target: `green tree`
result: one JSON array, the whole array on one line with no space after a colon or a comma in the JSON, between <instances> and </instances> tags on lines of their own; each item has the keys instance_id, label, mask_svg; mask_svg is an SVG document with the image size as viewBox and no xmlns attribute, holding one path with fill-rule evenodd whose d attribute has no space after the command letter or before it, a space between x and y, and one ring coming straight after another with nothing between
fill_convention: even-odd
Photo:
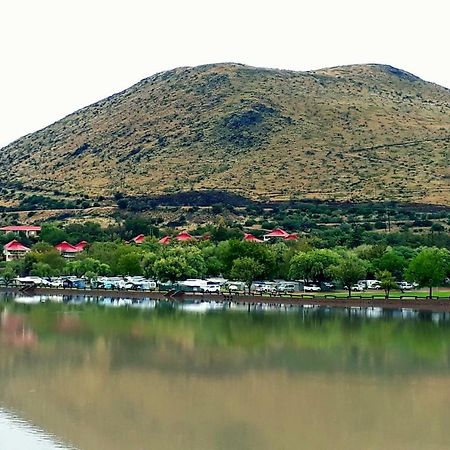
<instances>
[{"instance_id":1,"label":"green tree","mask_svg":"<svg viewBox=\"0 0 450 450\"><path fill-rule=\"evenodd\" d=\"M406 278L412 281L418 282L422 286L427 286L429 289L429 297L432 298L432 291L433 287L438 286L442 283L449 271L450 259L450 251L433 247L431 248L425 248L411 260L406 272Z\"/></svg>"},{"instance_id":2,"label":"green tree","mask_svg":"<svg viewBox=\"0 0 450 450\"><path fill-rule=\"evenodd\" d=\"M217 245L206 245L202 247L202 253L205 263L205 271L206 275L215 276L222 274L224 270L224 266L222 262L218 256Z\"/></svg>"},{"instance_id":3,"label":"green tree","mask_svg":"<svg viewBox=\"0 0 450 450\"><path fill-rule=\"evenodd\" d=\"M391 289L396 289L397 285L396 281L392 273L387 270L383 270L383 271L377 273L377 278L380 282L381 288L384 289L385 293L385 298L388 299Z\"/></svg>"},{"instance_id":4,"label":"green tree","mask_svg":"<svg viewBox=\"0 0 450 450\"><path fill-rule=\"evenodd\" d=\"M407 265L407 261L405 257L393 250L385 252L378 260L373 261L374 266L379 272L386 271L390 272L396 279L401 279L404 271Z\"/></svg>"},{"instance_id":5,"label":"green tree","mask_svg":"<svg viewBox=\"0 0 450 450\"><path fill-rule=\"evenodd\" d=\"M153 278L157 275L156 274L154 270L154 264L158 257L157 256L154 252L149 252L145 253L141 262L143 273L146 278Z\"/></svg>"},{"instance_id":6,"label":"green tree","mask_svg":"<svg viewBox=\"0 0 450 450\"><path fill-rule=\"evenodd\" d=\"M49 277L53 276L55 271L54 271L50 265L42 262L38 262L33 265L33 267L31 271L31 275L35 276L44 277Z\"/></svg>"},{"instance_id":7,"label":"green tree","mask_svg":"<svg viewBox=\"0 0 450 450\"><path fill-rule=\"evenodd\" d=\"M59 228L54 225L43 225L40 235L40 239L52 245L55 245L59 243L68 239L67 233L63 230Z\"/></svg>"},{"instance_id":8,"label":"green tree","mask_svg":"<svg viewBox=\"0 0 450 450\"><path fill-rule=\"evenodd\" d=\"M168 255L170 256L158 258L153 265L153 270L158 279L163 282L170 281L173 283L178 280L185 278L189 268L185 258L181 257L182 256Z\"/></svg>"},{"instance_id":9,"label":"green tree","mask_svg":"<svg viewBox=\"0 0 450 450\"><path fill-rule=\"evenodd\" d=\"M217 255L223 265L225 275L230 275L233 264L236 259L246 257L252 258L260 264L263 268L262 277L271 278L275 272L276 268L276 257L271 247L272 246L238 240L232 240L221 242L217 245Z\"/></svg>"},{"instance_id":10,"label":"green tree","mask_svg":"<svg viewBox=\"0 0 450 450\"><path fill-rule=\"evenodd\" d=\"M68 262L65 268L64 272L69 275L84 276L88 273L93 273L96 275L108 275L110 272L110 266L97 260L92 258L85 258L83 259L78 259Z\"/></svg>"},{"instance_id":11,"label":"green tree","mask_svg":"<svg viewBox=\"0 0 450 450\"><path fill-rule=\"evenodd\" d=\"M337 279L342 282L343 285L347 287L350 298L351 297L352 289L352 285L359 280L364 278L367 272L366 267L365 261L351 254L346 254L340 261L332 270L336 278Z\"/></svg>"},{"instance_id":12,"label":"green tree","mask_svg":"<svg viewBox=\"0 0 450 450\"><path fill-rule=\"evenodd\" d=\"M122 255L119 259L117 263L117 269L120 275L125 275L132 275L130 276L142 275L141 255L136 253L127 253L129 254Z\"/></svg>"},{"instance_id":13,"label":"green tree","mask_svg":"<svg viewBox=\"0 0 450 450\"><path fill-rule=\"evenodd\" d=\"M96 242L91 245L87 252L83 252L80 256L81 259L89 257L97 260L104 264L108 264L110 268L110 274L115 275L122 275L124 270L123 263L119 267L119 260L126 255L131 254L138 254L140 260L144 250L136 246L131 245L115 241L117 242Z\"/></svg>"},{"instance_id":14,"label":"green tree","mask_svg":"<svg viewBox=\"0 0 450 450\"><path fill-rule=\"evenodd\" d=\"M8 266L3 270L2 275L3 279L6 286L9 286L13 280L17 275L17 274L12 267L8 267Z\"/></svg>"},{"instance_id":15,"label":"green tree","mask_svg":"<svg viewBox=\"0 0 450 450\"><path fill-rule=\"evenodd\" d=\"M332 268L338 264L339 260L339 255L334 251L326 249L319 249L304 253L299 253L291 259L289 271L289 277L292 279L306 279L304 280L320 283L332 277L333 273Z\"/></svg>"},{"instance_id":16,"label":"green tree","mask_svg":"<svg viewBox=\"0 0 450 450\"><path fill-rule=\"evenodd\" d=\"M249 257L243 257L235 259L231 270L231 277L238 280L242 281L247 285L249 293L250 293L252 282L263 275L265 269L263 265L258 262L253 258Z\"/></svg>"}]
</instances>

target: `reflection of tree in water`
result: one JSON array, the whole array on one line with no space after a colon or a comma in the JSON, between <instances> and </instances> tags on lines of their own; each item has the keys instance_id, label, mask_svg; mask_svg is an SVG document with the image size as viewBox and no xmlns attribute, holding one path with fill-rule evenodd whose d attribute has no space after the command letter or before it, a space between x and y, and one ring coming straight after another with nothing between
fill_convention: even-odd
<instances>
[{"instance_id":1,"label":"reflection of tree in water","mask_svg":"<svg viewBox=\"0 0 450 450\"><path fill-rule=\"evenodd\" d=\"M396 318L390 311L382 318L374 319L355 314L349 310L306 310L287 314L281 313L249 314L233 312L223 312L204 315L191 315L172 310L143 311L132 309L110 309L93 306L71 306L52 304L33 307L11 304L2 316L10 317L9 322L12 329L33 329L34 345L39 335L40 342L26 359L16 356L17 363L52 365L78 365L88 361L110 371L117 371L130 367L176 373L183 372L217 376L236 374L255 369L283 369L294 373L306 371L345 372L403 373L435 371L448 371L450 367L450 321L434 323L430 314L421 313L418 319L408 320Z\"/></svg>"}]
</instances>

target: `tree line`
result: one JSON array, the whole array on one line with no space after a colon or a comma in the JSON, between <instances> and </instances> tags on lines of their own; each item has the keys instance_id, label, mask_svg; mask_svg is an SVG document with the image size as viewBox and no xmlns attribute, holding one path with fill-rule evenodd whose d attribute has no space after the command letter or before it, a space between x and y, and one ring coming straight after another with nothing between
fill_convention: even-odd
<instances>
[{"instance_id":1,"label":"tree line","mask_svg":"<svg viewBox=\"0 0 450 450\"><path fill-rule=\"evenodd\" d=\"M159 231L149 237L139 246L126 242L117 235L114 240L106 240L108 233L97 224L83 224L59 228L53 225L43 228L39 242L30 242L32 251L20 260L2 263L0 275L7 281L17 276L34 275L44 277L74 275L91 279L106 275L135 276L140 275L163 282L222 275L227 278L244 282L249 290L253 281L278 279L293 280L303 280L308 283L338 282L341 287L347 286L350 296L352 287L357 281L365 278L378 279L386 293L397 287L397 281L410 279L429 289L432 296L432 287L442 285L450 275L450 253L448 249L432 246L412 247L401 245L389 245L385 242L358 245L353 247L338 245L328 248L321 248L321 242L312 236L305 236L294 242L255 243L243 241L240 232L224 226L215 228L214 239L164 245L158 244ZM72 259L64 259L54 247L55 244L70 237L73 242L84 239L90 242L89 248ZM95 240L97 233L105 233L101 240ZM4 242L12 236L2 236Z\"/></svg>"}]
</instances>

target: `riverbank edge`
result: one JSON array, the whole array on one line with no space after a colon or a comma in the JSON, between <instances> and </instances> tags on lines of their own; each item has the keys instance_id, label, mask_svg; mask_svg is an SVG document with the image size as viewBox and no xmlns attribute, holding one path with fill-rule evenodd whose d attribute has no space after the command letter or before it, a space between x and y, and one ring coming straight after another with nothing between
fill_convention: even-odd
<instances>
[{"instance_id":1,"label":"riverbank edge","mask_svg":"<svg viewBox=\"0 0 450 450\"><path fill-rule=\"evenodd\" d=\"M232 302L244 305L253 304L272 304L290 306L299 306L310 305L336 308L346 308L353 307L370 308L377 307L385 309L398 309L407 308L421 311L440 312L450 312L450 300L431 299L427 298L419 299L404 299L394 298L390 299L378 298L360 298L356 297L348 298L328 298L317 296L304 298L292 296L270 296L222 293L218 294L204 293L192 293L188 292L173 294L167 292L151 291L130 291L91 289L50 288L38 287L24 291L15 287L0 287L0 293L6 293L28 295L85 296L100 298L126 298L135 299L150 298L154 300L161 300L181 302L208 302L212 301L219 302Z\"/></svg>"}]
</instances>

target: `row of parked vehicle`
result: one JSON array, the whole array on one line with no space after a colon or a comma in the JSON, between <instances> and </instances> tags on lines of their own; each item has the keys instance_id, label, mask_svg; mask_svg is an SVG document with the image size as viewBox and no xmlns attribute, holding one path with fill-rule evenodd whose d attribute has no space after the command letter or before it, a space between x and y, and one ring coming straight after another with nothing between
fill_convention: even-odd
<instances>
[{"instance_id":1,"label":"row of parked vehicle","mask_svg":"<svg viewBox=\"0 0 450 450\"><path fill-rule=\"evenodd\" d=\"M71 288L86 289L84 288L105 289L136 290L148 291L157 290L180 290L188 292L195 292L214 293L246 290L246 286L243 282L231 281L221 277L202 279L191 279L170 283L163 283L140 276L110 277L99 277L94 280L89 280L83 277L72 276L47 278L34 276L16 277L13 284L22 285L30 284L42 287ZM301 281L292 281L278 280L276 281L255 281L251 287L251 292L264 293L281 293L330 291L336 288L332 282L325 282L320 285ZM382 288L379 280L361 280L351 288L355 291L376 290ZM399 289L404 290L412 290L419 286L415 283L410 283L403 281L398 283Z\"/></svg>"},{"instance_id":2,"label":"row of parked vehicle","mask_svg":"<svg viewBox=\"0 0 450 450\"><path fill-rule=\"evenodd\" d=\"M14 279L13 284L22 285L33 285L41 287L68 288L74 288L83 289L87 288L104 289L149 290L153 290L157 289L157 282L153 280L148 280L143 277L100 277L94 280L89 280L83 277L70 276L64 277L49 277L49 278L33 276L26 277L18 277Z\"/></svg>"},{"instance_id":3,"label":"row of parked vehicle","mask_svg":"<svg viewBox=\"0 0 450 450\"><path fill-rule=\"evenodd\" d=\"M353 286L352 285L352 290L361 292L370 289L377 290L381 289L381 282L377 280L361 280ZM398 289L403 290L401 291L408 290L412 290L417 288L420 286L416 283L410 283L405 281L397 282Z\"/></svg>"}]
</instances>

